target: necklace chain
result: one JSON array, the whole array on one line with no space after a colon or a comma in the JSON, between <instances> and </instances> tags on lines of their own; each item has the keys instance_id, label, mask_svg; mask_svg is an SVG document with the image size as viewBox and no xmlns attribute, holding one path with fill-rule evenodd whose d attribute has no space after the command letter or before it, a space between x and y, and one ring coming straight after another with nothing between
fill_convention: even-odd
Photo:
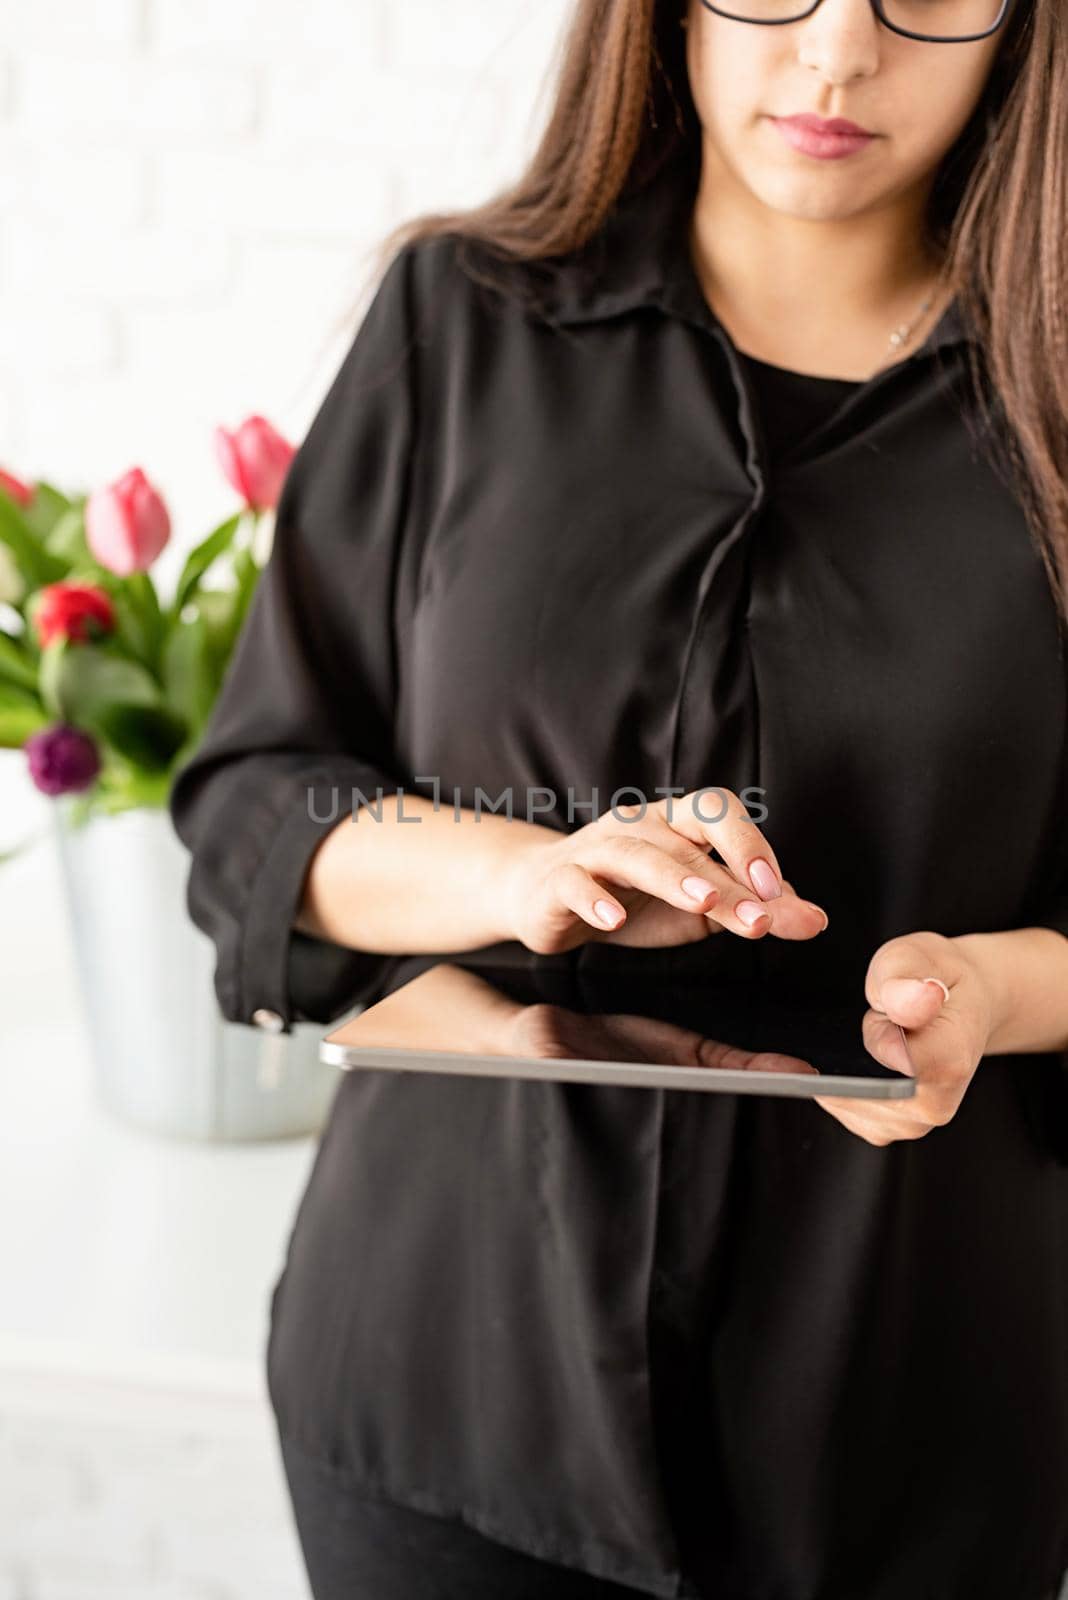
<instances>
[{"instance_id":1,"label":"necklace chain","mask_svg":"<svg viewBox=\"0 0 1068 1600\"><path fill-rule=\"evenodd\" d=\"M890 351L895 351L901 348L907 341L912 332L932 305L934 298L932 293L924 301L914 318L910 321L901 323L890 333L888 343Z\"/></svg>"}]
</instances>

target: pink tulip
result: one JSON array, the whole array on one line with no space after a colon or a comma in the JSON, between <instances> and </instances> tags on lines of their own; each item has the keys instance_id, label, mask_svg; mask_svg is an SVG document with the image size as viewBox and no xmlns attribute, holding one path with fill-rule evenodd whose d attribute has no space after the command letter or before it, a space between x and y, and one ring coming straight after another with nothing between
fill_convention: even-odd
<instances>
[{"instance_id":1,"label":"pink tulip","mask_svg":"<svg viewBox=\"0 0 1068 1600\"><path fill-rule=\"evenodd\" d=\"M214 431L216 453L227 479L253 510L263 510L275 507L295 450L266 419L259 415L251 415L233 433L220 426Z\"/></svg>"},{"instance_id":2,"label":"pink tulip","mask_svg":"<svg viewBox=\"0 0 1068 1600\"><path fill-rule=\"evenodd\" d=\"M28 505L34 496L34 489L0 467L0 484L17 504L24 507Z\"/></svg>"},{"instance_id":3,"label":"pink tulip","mask_svg":"<svg viewBox=\"0 0 1068 1600\"><path fill-rule=\"evenodd\" d=\"M93 556L103 567L120 576L146 571L168 543L171 531L169 515L165 504L140 467L135 467L111 484L94 492L89 498L85 512L86 538Z\"/></svg>"}]
</instances>

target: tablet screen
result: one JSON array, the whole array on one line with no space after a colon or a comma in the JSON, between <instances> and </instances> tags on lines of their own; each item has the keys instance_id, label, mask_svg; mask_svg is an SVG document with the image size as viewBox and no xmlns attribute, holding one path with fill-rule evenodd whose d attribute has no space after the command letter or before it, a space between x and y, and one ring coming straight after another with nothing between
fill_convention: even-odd
<instances>
[{"instance_id":1,"label":"tablet screen","mask_svg":"<svg viewBox=\"0 0 1068 1600\"><path fill-rule=\"evenodd\" d=\"M624 978L583 975L568 971L502 970L441 958L327 1034L319 1049L323 1059L345 1070L429 1071L750 1094L900 1098L914 1094L906 1035L895 1024L887 1047L901 1064L899 1071L874 1058L865 1046L861 1023L868 1005L780 992L773 995L755 981L645 981L637 971Z\"/></svg>"}]
</instances>

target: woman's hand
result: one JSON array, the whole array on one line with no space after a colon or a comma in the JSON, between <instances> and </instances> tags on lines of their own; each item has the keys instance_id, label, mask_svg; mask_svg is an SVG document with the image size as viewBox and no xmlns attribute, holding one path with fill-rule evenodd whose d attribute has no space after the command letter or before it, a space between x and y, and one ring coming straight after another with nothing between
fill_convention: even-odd
<instances>
[{"instance_id":1,"label":"woman's hand","mask_svg":"<svg viewBox=\"0 0 1068 1600\"><path fill-rule=\"evenodd\" d=\"M894 938L878 948L868 967L864 993L870 1007L862 1019L863 1041L870 1054L884 1065L918 1079L914 1097L883 1103L816 1096L818 1103L851 1130L872 1144L882 1146L899 1139L915 1139L952 1120L991 1037L995 1011L994 997L984 970L954 939L924 931ZM905 1030L907 1051L896 1025Z\"/></svg>"},{"instance_id":2,"label":"woman's hand","mask_svg":"<svg viewBox=\"0 0 1068 1600\"><path fill-rule=\"evenodd\" d=\"M508 863L504 890L510 935L538 954L558 953L588 941L649 947L697 942L725 929L749 940L770 932L787 939L809 939L827 927L827 917L820 907L799 898L782 874L774 852L733 791L704 789L646 804L616 808L567 835L547 828L523 836ZM724 864L710 858L714 847Z\"/></svg>"}]
</instances>

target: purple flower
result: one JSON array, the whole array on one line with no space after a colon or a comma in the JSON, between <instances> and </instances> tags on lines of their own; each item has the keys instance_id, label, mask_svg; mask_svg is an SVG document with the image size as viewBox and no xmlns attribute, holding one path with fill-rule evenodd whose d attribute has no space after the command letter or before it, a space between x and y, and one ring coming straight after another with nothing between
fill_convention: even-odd
<instances>
[{"instance_id":1,"label":"purple flower","mask_svg":"<svg viewBox=\"0 0 1068 1600\"><path fill-rule=\"evenodd\" d=\"M101 765L96 746L91 736L74 726L58 723L32 734L25 742L24 747L28 760L31 778L39 790L49 795L86 790L97 777Z\"/></svg>"}]
</instances>

